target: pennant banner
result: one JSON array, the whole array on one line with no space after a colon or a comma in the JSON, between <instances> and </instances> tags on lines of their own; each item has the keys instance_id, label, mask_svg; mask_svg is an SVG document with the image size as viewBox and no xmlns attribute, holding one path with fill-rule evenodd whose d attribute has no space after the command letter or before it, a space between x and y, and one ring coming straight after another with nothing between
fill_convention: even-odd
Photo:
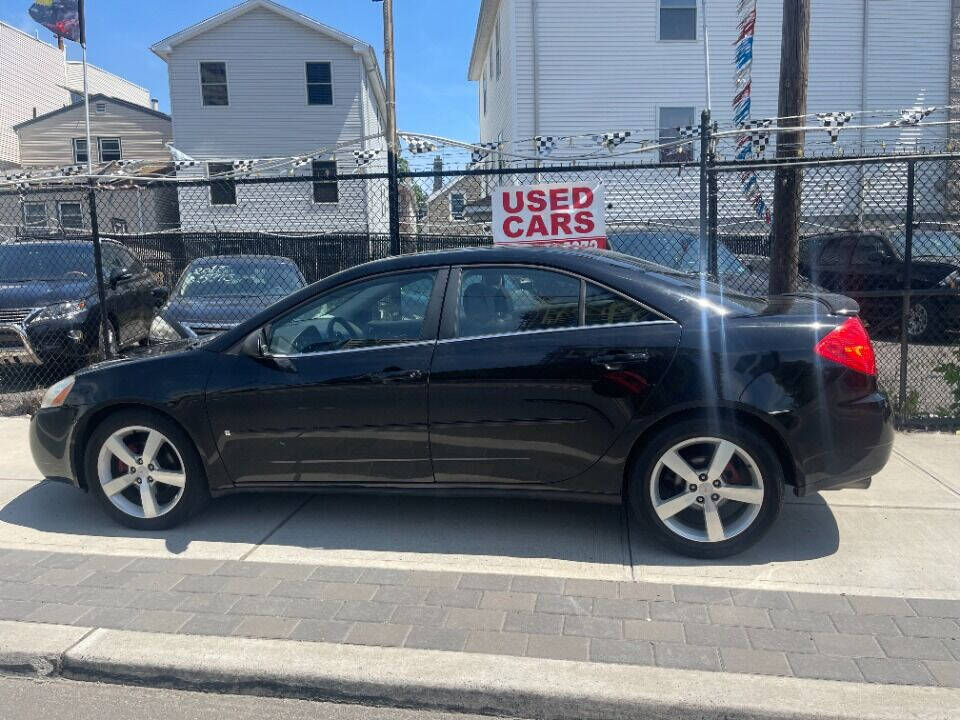
<instances>
[{"instance_id":1,"label":"pennant banner","mask_svg":"<svg viewBox=\"0 0 960 720\"><path fill-rule=\"evenodd\" d=\"M935 111L937 107L931 107L917 106L912 108L901 110L901 119L884 124L884 127L899 127L919 125L923 119L927 117Z\"/></svg>"},{"instance_id":2,"label":"pennant banner","mask_svg":"<svg viewBox=\"0 0 960 720\"><path fill-rule=\"evenodd\" d=\"M836 113L818 113L817 117L830 136L831 142L835 145L838 141L841 129L852 120L853 114L849 112L838 112Z\"/></svg>"},{"instance_id":3,"label":"pennant banner","mask_svg":"<svg viewBox=\"0 0 960 720\"><path fill-rule=\"evenodd\" d=\"M354 155L356 162L358 168L366 166L371 162L381 153L381 149L371 149L367 150L358 150L354 151Z\"/></svg>"},{"instance_id":4,"label":"pennant banner","mask_svg":"<svg viewBox=\"0 0 960 720\"><path fill-rule=\"evenodd\" d=\"M429 152L433 152L436 150L436 146L433 142L419 138L411 138L408 145L408 149L411 154L424 154Z\"/></svg>"},{"instance_id":5,"label":"pennant banner","mask_svg":"<svg viewBox=\"0 0 960 720\"><path fill-rule=\"evenodd\" d=\"M29 10L29 14L31 18L57 35L76 42L84 43L84 31L80 0L36 0Z\"/></svg>"},{"instance_id":6,"label":"pennant banner","mask_svg":"<svg viewBox=\"0 0 960 720\"><path fill-rule=\"evenodd\" d=\"M500 145L498 142L490 142L488 143L479 143L471 154L471 162L475 164L480 162L487 158L494 151L498 150Z\"/></svg>"},{"instance_id":7,"label":"pennant banner","mask_svg":"<svg viewBox=\"0 0 960 720\"><path fill-rule=\"evenodd\" d=\"M554 136L538 136L533 139L536 152L539 155L550 155L557 147L558 138Z\"/></svg>"},{"instance_id":8,"label":"pennant banner","mask_svg":"<svg viewBox=\"0 0 960 720\"><path fill-rule=\"evenodd\" d=\"M615 132L610 132L599 135L593 135L592 139L597 143L606 149L611 152L616 147L622 144L633 135L632 131L619 131Z\"/></svg>"}]
</instances>

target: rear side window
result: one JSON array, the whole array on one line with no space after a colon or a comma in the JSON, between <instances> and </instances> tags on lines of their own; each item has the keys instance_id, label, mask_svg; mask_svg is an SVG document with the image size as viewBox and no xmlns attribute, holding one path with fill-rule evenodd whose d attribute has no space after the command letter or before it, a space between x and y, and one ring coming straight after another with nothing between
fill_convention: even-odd
<instances>
[{"instance_id":1,"label":"rear side window","mask_svg":"<svg viewBox=\"0 0 960 720\"><path fill-rule=\"evenodd\" d=\"M820 264L832 266L846 265L849 260L854 240L847 238L831 238L824 241L823 246L823 250L820 256Z\"/></svg>"},{"instance_id":2,"label":"rear side window","mask_svg":"<svg viewBox=\"0 0 960 720\"><path fill-rule=\"evenodd\" d=\"M590 326L610 325L624 323L650 322L663 319L660 316L637 303L594 284L587 282L585 297L585 325Z\"/></svg>"}]
</instances>

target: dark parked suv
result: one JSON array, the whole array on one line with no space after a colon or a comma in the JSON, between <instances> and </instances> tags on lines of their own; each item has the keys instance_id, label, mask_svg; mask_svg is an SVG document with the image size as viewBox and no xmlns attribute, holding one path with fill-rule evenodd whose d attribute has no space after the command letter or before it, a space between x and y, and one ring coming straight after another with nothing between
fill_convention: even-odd
<instances>
[{"instance_id":1,"label":"dark parked suv","mask_svg":"<svg viewBox=\"0 0 960 720\"><path fill-rule=\"evenodd\" d=\"M83 364L99 347L99 328L100 308L97 290L93 244L83 240L41 240L0 244L0 364L40 365L67 368ZM126 248L117 243L104 241L102 245L103 269L106 284L107 315L110 321L108 339L115 349L138 342L146 338L155 308L154 290L157 286L155 278Z\"/></svg>"},{"instance_id":2,"label":"dark parked suv","mask_svg":"<svg viewBox=\"0 0 960 720\"><path fill-rule=\"evenodd\" d=\"M857 231L814 236L801 241L799 256L800 271L816 284L832 291L856 297L861 307L861 315L872 325L874 334L895 334L899 328L905 275L905 238L901 235L888 236L877 232ZM914 295L907 327L908 336L913 340L932 339L944 331L960 329L960 239L951 233L942 231L922 231L913 234L911 284L912 290L931 290L930 294ZM879 296L859 294L878 292Z\"/></svg>"}]
</instances>

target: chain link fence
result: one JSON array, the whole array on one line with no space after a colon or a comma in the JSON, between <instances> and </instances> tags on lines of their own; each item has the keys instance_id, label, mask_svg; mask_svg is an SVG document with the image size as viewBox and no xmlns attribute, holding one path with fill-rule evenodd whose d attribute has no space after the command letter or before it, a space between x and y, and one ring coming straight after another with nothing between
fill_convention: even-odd
<instances>
[{"instance_id":1,"label":"chain link fence","mask_svg":"<svg viewBox=\"0 0 960 720\"><path fill-rule=\"evenodd\" d=\"M34 403L38 390L87 363L144 346L202 336L229 328L300 287L347 268L389 255L492 244L492 191L495 187L578 181L604 186L608 247L680 270L698 272L705 262L730 291L766 295L770 260L770 224L756 209L757 193L771 206L777 166L771 162L697 162L686 155L675 162L568 164L491 162L462 169L400 173L399 236L391 239L387 175L373 172L339 173L335 167L279 177L251 177L208 170L212 178L167 169L147 177L57 180L0 187L0 410L15 412ZM840 292L858 300L876 343L881 384L894 396L903 424L960 424L960 189L960 155L830 158L802 161L800 290ZM700 247L701 169L708 198L707 247Z\"/></svg>"}]
</instances>

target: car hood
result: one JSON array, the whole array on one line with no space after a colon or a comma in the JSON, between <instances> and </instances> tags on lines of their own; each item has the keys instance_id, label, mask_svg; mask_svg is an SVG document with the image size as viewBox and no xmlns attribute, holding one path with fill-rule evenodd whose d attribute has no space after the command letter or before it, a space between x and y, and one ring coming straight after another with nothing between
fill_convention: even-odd
<instances>
[{"instance_id":1,"label":"car hood","mask_svg":"<svg viewBox=\"0 0 960 720\"><path fill-rule=\"evenodd\" d=\"M179 353L186 353L202 350L207 339L192 338L176 341L166 342L145 347L138 347L123 351L122 355L116 358L99 362L83 368L74 373L78 376L84 375L127 363L152 359Z\"/></svg>"},{"instance_id":2,"label":"car hood","mask_svg":"<svg viewBox=\"0 0 960 720\"><path fill-rule=\"evenodd\" d=\"M20 282L0 282L0 309L43 307L72 300L84 299L93 294L94 284L89 280L32 280Z\"/></svg>"},{"instance_id":3,"label":"car hood","mask_svg":"<svg viewBox=\"0 0 960 720\"><path fill-rule=\"evenodd\" d=\"M181 298L174 298L167 303L160 313L165 319L187 324L235 325L255 315L279 300L282 296L259 296L257 297L208 297L195 299Z\"/></svg>"},{"instance_id":4,"label":"car hood","mask_svg":"<svg viewBox=\"0 0 960 720\"><path fill-rule=\"evenodd\" d=\"M914 256L913 261L912 274L915 280L925 281L935 285L952 273L960 269L960 257L948 257Z\"/></svg>"}]
</instances>

